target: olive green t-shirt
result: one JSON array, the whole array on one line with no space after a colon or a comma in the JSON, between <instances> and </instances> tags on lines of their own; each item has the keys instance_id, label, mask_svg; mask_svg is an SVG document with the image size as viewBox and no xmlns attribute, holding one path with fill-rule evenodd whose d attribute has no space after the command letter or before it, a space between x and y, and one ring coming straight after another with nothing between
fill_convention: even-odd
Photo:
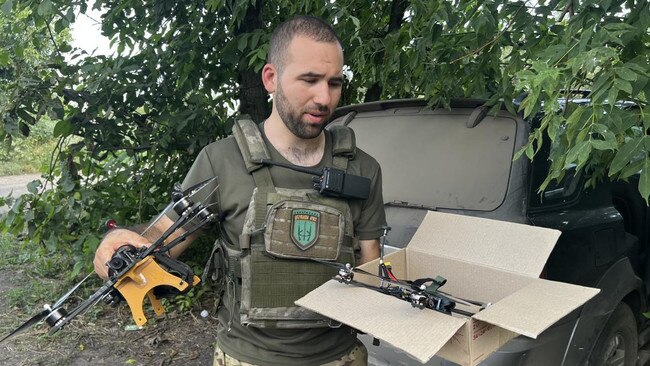
<instances>
[{"instance_id":1,"label":"olive green t-shirt","mask_svg":"<svg viewBox=\"0 0 650 366\"><path fill-rule=\"evenodd\" d=\"M226 291L219 312L218 342L221 349L227 354L242 361L259 365L316 365L332 361L347 353L354 345L356 335L349 327L301 329L283 329L261 328L243 326L238 322L239 304L231 298L232 294ZM217 211L223 220L220 224L226 242L238 248L238 238L241 232L254 187L252 175L248 173L234 137L230 136L207 146L201 151L183 182L184 189L217 175L218 189L204 204L216 203ZM381 187L381 170L376 160L357 148L356 157L348 162L348 173L368 177L372 180L370 196L367 200L349 200L356 236L362 240L379 238L382 233L381 227L386 225ZM295 189L313 188L312 175L276 166L268 167L275 187ZM320 163L312 168L318 169L332 165L332 137L326 130L325 154ZM273 161L288 163L272 145L263 136Z\"/></svg>"}]
</instances>

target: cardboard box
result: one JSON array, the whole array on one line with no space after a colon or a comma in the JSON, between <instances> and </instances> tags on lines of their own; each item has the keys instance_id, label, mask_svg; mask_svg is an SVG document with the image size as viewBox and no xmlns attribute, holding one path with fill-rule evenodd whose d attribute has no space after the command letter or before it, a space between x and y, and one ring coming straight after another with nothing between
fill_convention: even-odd
<instances>
[{"instance_id":1,"label":"cardboard box","mask_svg":"<svg viewBox=\"0 0 650 366\"><path fill-rule=\"evenodd\" d=\"M384 257L389 261L397 278L410 280L441 275L448 280L441 290L459 297L491 303L489 307L470 317L448 315L432 310L415 308L405 301L370 289L331 280L297 301L297 305L310 309L389 343L423 363L437 355L461 365L477 365L509 340L518 335L536 338L540 333L596 295L600 290L538 278L560 234L557 230L466 216L429 212L407 247ZM379 280L355 273L355 280L377 285ZM359 267L373 273L377 271L378 260Z\"/></svg>"}]
</instances>

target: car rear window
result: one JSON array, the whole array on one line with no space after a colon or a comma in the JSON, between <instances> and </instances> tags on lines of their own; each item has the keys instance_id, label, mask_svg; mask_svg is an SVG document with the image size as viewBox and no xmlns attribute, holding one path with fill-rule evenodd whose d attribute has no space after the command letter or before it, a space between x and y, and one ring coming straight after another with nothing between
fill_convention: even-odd
<instances>
[{"instance_id":1,"label":"car rear window","mask_svg":"<svg viewBox=\"0 0 650 366\"><path fill-rule=\"evenodd\" d=\"M514 118L488 115L476 127L468 128L466 123L473 110L468 108L452 110L433 110L426 108L395 108L386 110L359 113L349 124L355 131L358 146L378 160L382 168L384 201L427 206L433 208L442 208L493 211L501 205L506 195L514 150L517 123Z\"/></svg>"}]
</instances>

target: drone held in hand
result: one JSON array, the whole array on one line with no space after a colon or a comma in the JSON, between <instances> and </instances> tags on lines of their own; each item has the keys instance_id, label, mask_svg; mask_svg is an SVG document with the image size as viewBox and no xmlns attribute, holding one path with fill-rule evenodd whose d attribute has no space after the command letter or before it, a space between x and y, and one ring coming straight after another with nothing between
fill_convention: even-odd
<instances>
[{"instance_id":1,"label":"drone held in hand","mask_svg":"<svg viewBox=\"0 0 650 366\"><path fill-rule=\"evenodd\" d=\"M172 192L172 201L144 232L143 236L164 214L173 209L179 217L160 237L149 246L137 248L132 245L126 245L118 248L108 263L109 277L102 286L85 300L68 312L63 306L69 298L93 273L88 275L67 292L52 305L44 305L44 310L38 313L0 340L1 343L21 333L42 321L50 326L49 334L54 334L72 321L75 317L84 313L90 308L101 301L114 306L124 298L128 304L135 322L139 327L148 322L143 311L143 304L145 296L149 299L157 316L163 315L165 311L158 297L186 293L201 281L189 266L170 256L169 251L196 231L216 221L219 217L210 211L210 207L194 201L198 195L209 191L209 195L217 189L216 176L183 191L177 183ZM171 235L178 232L180 234L166 244Z\"/></svg>"}]
</instances>

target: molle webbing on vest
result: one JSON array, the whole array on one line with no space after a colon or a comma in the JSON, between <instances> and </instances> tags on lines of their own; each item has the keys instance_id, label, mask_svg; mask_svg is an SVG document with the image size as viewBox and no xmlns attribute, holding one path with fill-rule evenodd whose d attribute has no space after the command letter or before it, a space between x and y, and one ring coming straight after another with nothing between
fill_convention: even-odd
<instances>
[{"instance_id":1,"label":"molle webbing on vest","mask_svg":"<svg viewBox=\"0 0 650 366\"><path fill-rule=\"evenodd\" d=\"M270 254L280 258L308 258L333 261L338 258L340 249L345 239L345 219L342 212L335 208L316 203L308 203L297 201L280 201L280 204L274 204L269 211L268 222L273 222L272 228L266 228L264 237L265 249ZM303 220L296 223L296 219Z\"/></svg>"},{"instance_id":2,"label":"molle webbing on vest","mask_svg":"<svg viewBox=\"0 0 650 366\"><path fill-rule=\"evenodd\" d=\"M358 239L354 237L353 222L348 201L323 196L313 189L288 189L275 187L270 175L269 167L258 163L263 159L271 159L258 128L251 120L241 120L236 123L233 131L248 170L253 176L255 186L239 241L239 250L227 251L230 278L237 284L235 291L240 302L239 315L241 324L258 327L289 328L309 328L330 326L330 320L308 310L295 306L294 301L330 279L336 274L336 269L310 259L333 260L354 265L355 258L354 251L358 244ZM349 159L355 158L354 134L350 128L339 126L331 130L333 154L333 163L336 168L346 171Z\"/></svg>"},{"instance_id":3,"label":"molle webbing on vest","mask_svg":"<svg viewBox=\"0 0 650 366\"><path fill-rule=\"evenodd\" d=\"M336 269L308 259L333 260L342 263L354 263L354 249L358 242L353 235L352 222L349 206L346 201L322 196L315 191L308 189L304 190L276 188L271 192L260 187L254 189L253 196L240 240L242 249L240 321L244 324L261 327L296 328L328 326L328 321L320 316L295 306L293 302L336 275ZM313 245L302 248L292 241L294 214L302 215L303 211L319 214L319 230L314 239ZM248 244L248 249L244 249L244 241ZM262 220L262 212L267 214ZM258 235L263 230L264 235Z\"/></svg>"},{"instance_id":4,"label":"molle webbing on vest","mask_svg":"<svg viewBox=\"0 0 650 366\"><path fill-rule=\"evenodd\" d=\"M261 249L252 251L251 265L255 268L250 282L252 286L251 309L258 309L259 313L264 314L262 308L296 307L292 302L297 300L336 275L336 268L324 265L316 262L303 260L286 260L280 264L278 260L270 259ZM341 256L342 258L351 259L354 253L347 249ZM269 309L267 314L272 314L274 310Z\"/></svg>"}]
</instances>

